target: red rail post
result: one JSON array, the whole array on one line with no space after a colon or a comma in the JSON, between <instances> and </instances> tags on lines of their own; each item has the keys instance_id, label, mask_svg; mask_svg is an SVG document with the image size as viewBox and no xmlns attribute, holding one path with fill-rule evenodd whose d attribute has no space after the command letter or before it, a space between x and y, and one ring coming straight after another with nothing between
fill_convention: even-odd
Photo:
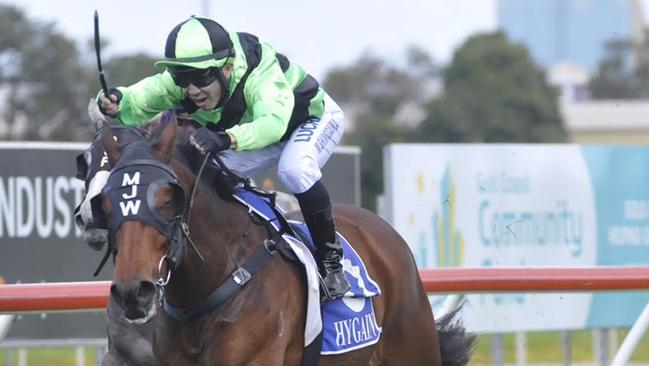
<instances>
[{"instance_id":1,"label":"red rail post","mask_svg":"<svg viewBox=\"0 0 649 366\"><path fill-rule=\"evenodd\" d=\"M649 267L599 267L597 268L441 268L420 270L420 274L425 290L430 293L519 292L581 292L604 291L649 290ZM0 312L23 312L28 311L39 312L71 310L103 309L107 306L110 282L105 281L79 282L0 285Z\"/></svg>"},{"instance_id":2,"label":"red rail post","mask_svg":"<svg viewBox=\"0 0 649 366\"><path fill-rule=\"evenodd\" d=\"M41 283L25 284L16 284L0 285L0 312L49 311L94 309L103 309L107 307L110 281L96 281L94 282Z\"/></svg>"},{"instance_id":3,"label":"red rail post","mask_svg":"<svg viewBox=\"0 0 649 366\"><path fill-rule=\"evenodd\" d=\"M420 275L426 291L442 293L455 292L577 292L604 291L641 290L649 290L649 267L600 267L598 268L448 268L426 269L420 270Z\"/></svg>"}]
</instances>

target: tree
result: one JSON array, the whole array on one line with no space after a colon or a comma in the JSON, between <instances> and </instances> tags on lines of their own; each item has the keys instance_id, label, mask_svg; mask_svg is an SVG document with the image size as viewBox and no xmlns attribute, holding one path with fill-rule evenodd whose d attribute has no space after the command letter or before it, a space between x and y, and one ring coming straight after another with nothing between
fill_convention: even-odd
<instances>
[{"instance_id":1,"label":"tree","mask_svg":"<svg viewBox=\"0 0 649 366\"><path fill-rule=\"evenodd\" d=\"M434 79L437 74L437 68L431 57L422 50L412 47L407 52L401 69L390 65L369 53L365 54L349 67L333 69L328 73L324 83L325 88L342 107L345 112L347 125L343 143L361 147L361 159L362 205L371 210L375 209L377 195L383 193L382 151L385 144L406 141L410 128L408 123L418 123L416 110L427 101L427 83Z\"/></svg>"},{"instance_id":2,"label":"tree","mask_svg":"<svg viewBox=\"0 0 649 366\"><path fill-rule=\"evenodd\" d=\"M590 93L593 99L626 99L649 98L649 39L643 44L636 44L632 41L627 39L614 39L604 44L605 55L598 65L598 69L589 85Z\"/></svg>"},{"instance_id":3,"label":"tree","mask_svg":"<svg viewBox=\"0 0 649 366\"><path fill-rule=\"evenodd\" d=\"M543 71L535 66L526 48L509 42L502 32L475 35L469 38L455 53L451 64L443 70L444 94L429 104L426 117L414 131L413 140L425 142L560 142L566 140L567 134L561 119L557 101L557 92L546 83Z\"/></svg>"},{"instance_id":4,"label":"tree","mask_svg":"<svg viewBox=\"0 0 649 366\"><path fill-rule=\"evenodd\" d=\"M40 140L41 139L79 139L88 135L83 133L83 126L80 122L86 115L87 98L79 98L80 93L85 95L88 75L80 61L80 55L74 43L58 31L53 23L31 22L20 9L0 4L0 57L3 61L0 70L0 86L7 97L7 102L0 116L0 123L3 127L0 134L3 138Z\"/></svg>"},{"instance_id":5,"label":"tree","mask_svg":"<svg viewBox=\"0 0 649 366\"><path fill-rule=\"evenodd\" d=\"M42 23L29 20L21 9L15 7L0 4L0 106L0 139L31 140L61 140L88 141L94 133L94 129L87 119L87 105L89 98L93 98L99 89L98 75L92 46L82 55L74 42L58 31L54 23ZM111 76L111 85L122 85L129 84L155 72L152 58L144 54L118 56L104 63ZM87 54L93 57L81 57Z\"/></svg>"},{"instance_id":6,"label":"tree","mask_svg":"<svg viewBox=\"0 0 649 366\"><path fill-rule=\"evenodd\" d=\"M140 80L145 77L152 75L161 71L154 67L154 63L156 60L146 53L138 53L131 55L124 55L111 58L106 65L106 75L109 79L111 85L118 86L125 86L130 85Z\"/></svg>"}]
</instances>

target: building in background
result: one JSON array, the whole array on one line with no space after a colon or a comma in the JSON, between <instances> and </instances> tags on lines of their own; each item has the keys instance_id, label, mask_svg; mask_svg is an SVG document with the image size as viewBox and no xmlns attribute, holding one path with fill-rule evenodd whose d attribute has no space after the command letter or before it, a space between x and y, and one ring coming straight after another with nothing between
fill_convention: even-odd
<instances>
[{"instance_id":1,"label":"building in background","mask_svg":"<svg viewBox=\"0 0 649 366\"><path fill-rule=\"evenodd\" d=\"M527 46L534 61L545 70L548 83L559 89L561 114L572 142L583 144L649 144L649 100L591 100L588 91L588 85L604 56L606 43L613 40L630 40L638 46L645 42L646 25L639 0L497 0L497 25L512 41ZM630 68L635 67L639 53L628 55L625 65Z\"/></svg>"},{"instance_id":2,"label":"building in background","mask_svg":"<svg viewBox=\"0 0 649 366\"><path fill-rule=\"evenodd\" d=\"M563 104L591 99L588 86L591 76L585 69L573 63L565 62L559 62L546 70L546 78L548 83L559 90L559 102Z\"/></svg>"},{"instance_id":3,"label":"building in background","mask_svg":"<svg viewBox=\"0 0 649 366\"><path fill-rule=\"evenodd\" d=\"M561 113L572 142L582 144L602 144L625 145L630 144L649 145L649 100L600 100L596 101L586 101L574 103L561 103Z\"/></svg>"},{"instance_id":4,"label":"building in background","mask_svg":"<svg viewBox=\"0 0 649 366\"><path fill-rule=\"evenodd\" d=\"M590 72L595 71L604 53L604 45L609 41L615 39L630 39L641 44L644 38L644 25L641 8L638 0L497 0L497 17L498 27L505 32L512 41L521 43L528 47L533 57L539 65L546 69L563 62L575 64Z\"/></svg>"}]
</instances>

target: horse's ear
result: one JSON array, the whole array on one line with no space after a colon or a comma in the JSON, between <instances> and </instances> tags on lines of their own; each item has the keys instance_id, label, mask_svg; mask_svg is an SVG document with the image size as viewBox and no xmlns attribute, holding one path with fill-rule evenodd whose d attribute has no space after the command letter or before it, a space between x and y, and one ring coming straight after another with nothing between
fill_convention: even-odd
<instances>
[{"instance_id":1,"label":"horse's ear","mask_svg":"<svg viewBox=\"0 0 649 366\"><path fill-rule=\"evenodd\" d=\"M106 117L100 112L97 102L91 98L88 105L88 115L95 128L95 131L99 131L99 129L103 126L106 121Z\"/></svg>"},{"instance_id":2,"label":"horse's ear","mask_svg":"<svg viewBox=\"0 0 649 366\"><path fill-rule=\"evenodd\" d=\"M177 122L175 116L176 115L172 115L170 120L166 122L166 125L163 130L157 145L157 151L160 158L164 161L170 161L172 156L174 144L175 139L177 130Z\"/></svg>"},{"instance_id":3,"label":"horse's ear","mask_svg":"<svg viewBox=\"0 0 649 366\"><path fill-rule=\"evenodd\" d=\"M104 149L108 157L109 165L113 168L119 159L121 155L121 148L115 139L110 127L106 123L102 129L101 136L101 142Z\"/></svg>"}]
</instances>

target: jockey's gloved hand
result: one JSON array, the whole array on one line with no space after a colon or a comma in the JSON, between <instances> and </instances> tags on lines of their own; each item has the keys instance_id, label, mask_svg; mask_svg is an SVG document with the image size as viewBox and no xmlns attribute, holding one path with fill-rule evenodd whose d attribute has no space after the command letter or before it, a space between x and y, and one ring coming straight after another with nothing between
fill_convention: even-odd
<instances>
[{"instance_id":1,"label":"jockey's gloved hand","mask_svg":"<svg viewBox=\"0 0 649 366\"><path fill-rule=\"evenodd\" d=\"M100 112L105 115L111 117L116 117L119 112L119 103L123 97L122 93L119 89L115 88L109 88L107 97L103 92L97 100L97 102Z\"/></svg>"},{"instance_id":2,"label":"jockey's gloved hand","mask_svg":"<svg viewBox=\"0 0 649 366\"><path fill-rule=\"evenodd\" d=\"M215 132L205 127L201 127L191 135L190 140L193 146L197 148L202 154L211 153L216 153L230 148L232 141L230 135L222 131Z\"/></svg>"}]
</instances>

